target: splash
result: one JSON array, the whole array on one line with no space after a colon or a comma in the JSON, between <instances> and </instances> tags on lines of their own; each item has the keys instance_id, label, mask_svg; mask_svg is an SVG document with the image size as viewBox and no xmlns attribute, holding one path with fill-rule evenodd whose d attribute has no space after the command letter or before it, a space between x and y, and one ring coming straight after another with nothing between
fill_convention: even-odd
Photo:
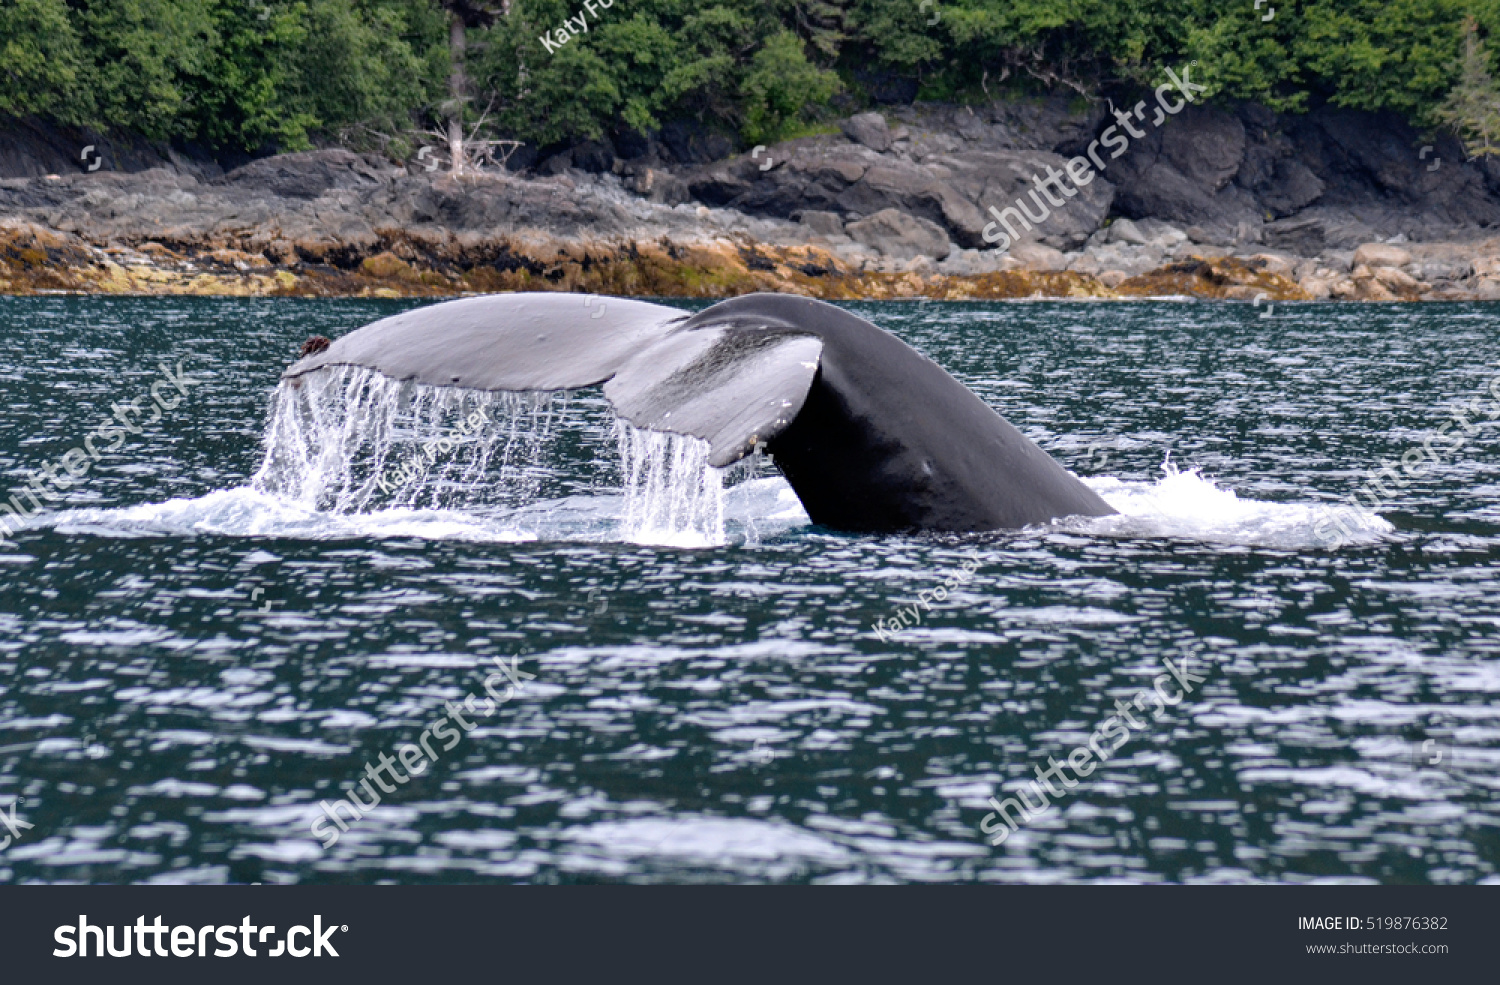
<instances>
[{"instance_id":1,"label":"splash","mask_svg":"<svg viewBox=\"0 0 1500 985\"><path fill-rule=\"evenodd\" d=\"M723 472L709 465L709 443L693 437L638 429L621 421L616 426L624 474L625 504L623 525L625 538L634 542L684 547L716 546L725 542L725 506Z\"/></svg>"},{"instance_id":2,"label":"splash","mask_svg":"<svg viewBox=\"0 0 1500 985\"><path fill-rule=\"evenodd\" d=\"M378 509L461 509L487 505L518 508L536 501L554 470L550 464L555 425L565 412L568 394L493 392L430 387L400 382L360 367L340 367L282 383L273 396L263 462L251 482L253 490L288 500L304 508L339 514L363 513Z\"/></svg>"},{"instance_id":3,"label":"splash","mask_svg":"<svg viewBox=\"0 0 1500 985\"><path fill-rule=\"evenodd\" d=\"M717 546L726 543L724 472L708 465L708 444L695 438L645 431L615 422L619 462L596 463L594 482L578 482L576 441L583 430L603 436L569 412L568 393L513 393L440 388L400 382L361 367L339 367L282 383L274 393L264 440L264 459L246 491L303 517L324 516L332 529L400 521L399 529L447 529L457 523L466 537L473 519L503 517L500 540L518 536L573 540L617 539L636 543L691 547Z\"/></svg>"},{"instance_id":4,"label":"splash","mask_svg":"<svg viewBox=\"0 0 1500 985\"><path fill-rule=\"evenodd\" d=\"M1119 512L1118 516L1066 520L1062 525L1085 533L1152 538L1168 537L1260 547L1302 549L1322 547L1323 542L1317 533L1324 508L1321 504L1249 500L1203 476L1198 468L1180 469L1168 459L1162 464L1163 476L1152 483L1104 477L1084 478L1084 482ZM1378 516L1366 515L1353 519L1354 545L1377 544L1395 531L1393 525Z\"/></svg>"}]
</instances>

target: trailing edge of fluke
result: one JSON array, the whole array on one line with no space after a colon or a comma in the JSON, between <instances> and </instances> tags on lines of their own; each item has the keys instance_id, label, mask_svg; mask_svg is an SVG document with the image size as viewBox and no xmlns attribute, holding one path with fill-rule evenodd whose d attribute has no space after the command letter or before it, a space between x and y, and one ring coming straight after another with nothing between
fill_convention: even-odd
<instances>
[{"instance_id":1,"label":"trailing edge of fluke","mask_svg":"<svg viewBox=\"0 0 1500 985\"><path fill-rule=\"evenodd\" d=\"M600 384L619 416L637 427L695 436L709 443L711 464L723 467L765 446L816 524L850 532L977 531L1019 527L1071 515L1102 516L1116 511L938 365L872 323L818 300L761 293L724 301L695 314L635 300L552 293L523 293L467 298L424 307L371 323L300 359L284 372L288 379L338 364L365 367L397 380L482 390L539 391L574 389Z\"/></svg>"}]
</instances>

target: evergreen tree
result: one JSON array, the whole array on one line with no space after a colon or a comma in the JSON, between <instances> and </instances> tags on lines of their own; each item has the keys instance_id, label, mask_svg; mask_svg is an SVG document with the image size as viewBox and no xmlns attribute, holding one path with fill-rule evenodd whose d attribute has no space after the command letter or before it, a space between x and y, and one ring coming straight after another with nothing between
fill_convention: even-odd
<instances>
[{"instance_id":1,"label":"evergreen tree","mask_svg":"<svg viewBox=\"0 0 1500 985\"><path fill-rule=\"evenodd\" d=\"M1489 72L1489 60L1482 41L1478 38L1478 26L1471 17L1465 23L1465 44L1461 63L1459 84L1452 90L1435 111L1436 118L1448 126L1464 140L1466 150L1471 157L1500 153L1500 86Z\"/></svg>"}]
</instances>

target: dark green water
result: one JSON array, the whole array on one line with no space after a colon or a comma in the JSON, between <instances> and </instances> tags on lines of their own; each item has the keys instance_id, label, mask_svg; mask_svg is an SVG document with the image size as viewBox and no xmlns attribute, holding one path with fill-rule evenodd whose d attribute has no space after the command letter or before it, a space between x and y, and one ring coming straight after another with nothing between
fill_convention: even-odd
<instances>
[{"instance_id":1,"label":"dark green water","mask_svg":"<svg viewBox=\"0 0 1500 985\"><path fill-rule=\"evenodd\" d=\"M261 464L271 391L304 336L341 333L401 306L377 301L0 298L0 475L14 488L77 445L120 401L147 398L163 361L203 380L177 407L126 440L0 549L0 806L33 826L0 853L0 881L380 882L565 881L1494 881L1500 858L1500 426L1481 414L1464 446L1410 480L1342 547L1318 535L1316 506L1354 492L1367 472L1417 446L1461 403L1489 397L1500 348L1500 309L1485 305L1322 306L1171 304L856 305L941 363L1128 514L1124 518L979 537L854 537L807 527L770 472L728 490L722 543L661 548L622 528L619 456L598 394L578 393L554 418L535 471L434 477L439 502L322 512L246 485ZM1008 796L1051 756L1063 758L1159 672L1161 659L1188 660L1207 679L1052 807L994 848L978 828L992 795ZM534 680L324 850L309 826L333 800L483 682L492 655L516 656ZM870 627L953 576L970 557L976 573L910 628L882 642ZM515 408L499 427L538 427L539 411Z\"/></svg>"}]
</instances>

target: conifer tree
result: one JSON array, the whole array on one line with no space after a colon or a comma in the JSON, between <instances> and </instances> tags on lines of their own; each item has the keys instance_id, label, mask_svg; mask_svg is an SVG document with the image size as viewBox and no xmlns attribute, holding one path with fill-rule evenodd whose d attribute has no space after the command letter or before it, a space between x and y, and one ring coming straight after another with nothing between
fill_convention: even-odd
<instances>
[{"instance_id":1,"label":"conifer tree","mask_svg":"<svg viewBox=\"0 0 1500 985\"><path fill-rule=\"evenodd\" d=\"M1500 86L1489 72L1488 57L1478 33L1477 25L1471 17L1465 21L1465 42L1460 81L1437 108L1434 115L1456 133L1464 142L1467 153L1472 157L1500 153Z\"/></svg>"}]
</instances>

